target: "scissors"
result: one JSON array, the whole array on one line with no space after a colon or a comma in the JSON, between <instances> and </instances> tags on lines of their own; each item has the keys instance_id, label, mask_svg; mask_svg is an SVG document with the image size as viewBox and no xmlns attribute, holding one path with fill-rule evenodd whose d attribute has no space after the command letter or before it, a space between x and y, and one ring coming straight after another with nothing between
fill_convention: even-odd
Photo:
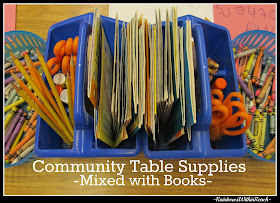
<instances>
[{"instance_id":1,"label":"scissors","mask_svg":"<svg viewBox=\"0 0 280 203\"><path fill-rule=\"evenodd\" d=\"M251 122L251 118L249 114L245 110L243 97L240 93L236 92L231 92L224 100L224 93L219 89L211 89L212 107L212 121L209 129L210 131L210 139L214 141L220 139L224 135L234 136L239 135L245 132L250 126ZM242 128L237 130L228 130L241 125L245 119L247 124ZM240 99L240 101L231 101L232 97L236 97ZM237 107L238 111L233 114L233 107ZM215 95L219 98L217 99L213 96Z\"/></svg>"}]
</instances>

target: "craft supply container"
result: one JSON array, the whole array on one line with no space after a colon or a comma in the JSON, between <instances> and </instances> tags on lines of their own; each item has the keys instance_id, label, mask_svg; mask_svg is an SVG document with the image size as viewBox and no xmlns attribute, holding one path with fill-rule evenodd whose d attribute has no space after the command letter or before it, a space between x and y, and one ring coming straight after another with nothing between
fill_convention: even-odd
<instances>
[{"instance_id":1,"label":"craft supply container","mask_svg":"<svg viewBox=\"0 0 280 203\"><path fill-rule=\"evenodd\" d=\"M210 57L221 65L216 76L226 78L228 85L224 92L225 96L232 91L238 91L238 87L230 35L226 28L190 15L183 16L178 18L178 25L183 26L185 20L191 20L192 26L192 33L196 50L197 76L198 83L197 93L199 96L199 100L197 116L197 123L191 128L191 141L187 141L187 136L184 135L176 141L172 147L167 147L163 144L154 145L151 137L146 134L143 125L139 132L135 135L122 142L117 148L111 148L99 140L96 140L93 131L93 118L86 108L87 98L86 92L87 80L87 53L88 37L91 32L93 13L89 13L57 23L50 27L47 38L45 61L54 56L52 52L55 43L60 40L79 35L79 42L76 69L76 79L74 113L74 122L75 122L73 147L69 150L59 136L38 116L38 120L36 132L35 152L41 157L117 157L136 156L142 150L146 157L154 159L169 159L223 157L243 157L246 153L246 143L244 134L236 136L223 136L221 140L217 142L210 142L209 127L211 122L212 114L210 87L207 57ZM102 24L113 57L114 51L115 19L103 16L101 16ZM119 30L122 26L122 20L119 23Z\"/></svg>"}]
</instances>

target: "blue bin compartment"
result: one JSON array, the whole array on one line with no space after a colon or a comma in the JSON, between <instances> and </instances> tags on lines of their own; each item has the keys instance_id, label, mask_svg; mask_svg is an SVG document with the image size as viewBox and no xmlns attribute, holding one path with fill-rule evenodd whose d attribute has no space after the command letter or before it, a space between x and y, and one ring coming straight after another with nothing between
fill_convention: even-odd
<instances>
[{"instance_id":1,"label":"blue bin compartment","mask_svg":"<svg viewBox=\"0 0 280 203\"><path fill-rule=\"evenodd\" d=\"M235 59L234 61L231 39L229 32L225 27L203 20L199 19L199 24L202 26L204 33L207 57L209 57L216 61L220 65L218 73L214 76L213 81L217 78L224 78L227 82L227 87L223 91L225 97L231 92L239 92L238 84L237 79L235 68ZM245 133L235 136L223 136L220 141L216 141L211 143L211 147L207 153L206 157L241 157L245 156L247 148L246 144ZM239 129L242 127L240 126L235 129ZM237 100L234 97L233 100Z\"/></svg>"},{"instance_id":2,"label":"blue bin compartment","mask_svg":"<svg viewBox=\"0 0 280 203\"><path fill-rule=\"evenodd\" d=\"M143 153L149 158L161 159L172 158L207 158L230 157L243 157L246 153L246 143L244 134L236 136L223 136L220 141L211 142L210 139L209 129L212 116L212 112L210 90L209 74L208 70L207 57L211 57L215 61L220 64L219 72L216 74L215 78L222 77L226 79L228 83L227 87L224 91L224 95L227 96L230 92L239 91L236 75L230 35L227 29L221 26L215 24L190 15L186 15L178 18L178 24L182 27L186 20L191 20L192 26L192 32L195 44L197 60L197 78L195 79L199 81L197 89L199 92L199 102L197 106L198 110L197 115L197 123L192 128L191 133L192 135L191 142L187 141L186 135L183 136L181 140L177 141L182 143L177 145L171 149L168 149L165 145L153 146L151 138L143 137Z\"/></svg>"},{"instance_id":3,"label":"blue bin compartment","mask_svg":"<svg viewBox=\"0 0 280 203\"><path fill-rule=\"evenodd\" d=\"M35 152L40 157L116 157L135 156L140 153L142 145L142 137L140 133L131 137L124 141L116 148L111 148L101 141L95 139L93 131L93 117L88 112L86 108L86 102L87 74L87 55L88 37L91 33L91 26L94 13L89 13L66 20L53 25L49 30L48 34L46 54L45 58L46 62L50 58L54 56L53 52L53 48L57 42L63 39L66 40L70 37L79 36L79 41L77 58L76 71L75 96L74 111L74 123L75 121L73 147L67 150L67 146L57 134L38 116L38 120L36 132L38 136L38 138L35 143ZM114 53L114 42L115 20L101 15L102 23L112 56ZM46 82L46 78L43 75L43 78ZM120 20L120 30L122 25Z\"/></svg>"},{"instance_id":4,"label":"blue bin compartment","mask_svg":"<svg viewBox=\"0 0 280 203\"><path fill-rule=\"evenodd\" d=\"M79 140L74 133L73 147L70 149L68 149L66 144L63 141L38 114L37 121L36 132L35 149L35 153L40 157L76 157L80 156L79 149ZM61 40L66 40L70 37L74 38L79 35L79 30L81 22L86 21L90 21L90 16L85 14L85 15L78 16L61 22L53 25L49 28L46 45L45 56L44 55L45 61L55 56L53 53L53 49L56 43ZM46 83L49 88L46 78L43 72L43 79Z\"/></svg>"}]
</instances>

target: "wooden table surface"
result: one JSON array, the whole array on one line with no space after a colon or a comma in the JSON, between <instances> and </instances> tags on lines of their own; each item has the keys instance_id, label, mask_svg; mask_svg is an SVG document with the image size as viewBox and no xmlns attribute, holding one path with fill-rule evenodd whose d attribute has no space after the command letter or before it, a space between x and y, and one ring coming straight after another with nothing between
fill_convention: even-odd
<instances>
[{"instance_id":1,"label":"wooden table surface","mask_svg":"<svg viewBox=\"0 0 280 203\"><path fill-rule=\"evenodd\" d=\"M4 178L4 194L7 195L129 195L212 195L276 195L276 184L275 165L270 163L263 162L245 157L243 158L213 159L187 159L188 163L198 164L203 163L207 164L214 163L219 164L219 160L227 161L228 164L234 163L237 164L245 163L246 171L233 173L214 173L214 176L202 176L207 180L212 182L202 186L173 186L164 186L164 175L172 175L173 178L190 178L191 176L198 177L196 173L187 172L183 173L178 173L178 162L181 160L164 160L164 163L171 163L174 167L173 173L132 173L133 168L129 160L139 160L143 163L149 164L149 161L142 152L138 156L129 158L37 158L44 161L44 164L66 163L89 164L103 163L104 164L112 162L126 164L124 168L123 174L125 178L125 186L82 186L74 181L80 179L80 175L96 175L103 178L119 178L115 173L76 173L66 172L62 173L56 172L45 172L38 173L33 170L33 161L25 164L10 168L5 169ZM96 5L91 4L89 5L81 4L83 5L27 5L21 4L17 5L16 30L23 30L32 32L40 36L46 40L49 27L53 24L72 17L90 12L94 12ZM131 186L128 177L141 178L144 176L152 175L160 180L160 186ZM98 5L101 15L108 16L109 10L109 5ZM158 159L153 161L158 164Z\"/></svg>"}]
</instances>

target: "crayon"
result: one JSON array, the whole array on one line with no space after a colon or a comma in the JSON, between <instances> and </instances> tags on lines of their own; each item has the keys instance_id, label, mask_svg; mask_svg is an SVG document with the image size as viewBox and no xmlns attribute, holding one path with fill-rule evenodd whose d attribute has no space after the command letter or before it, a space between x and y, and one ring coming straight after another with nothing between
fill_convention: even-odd
<instances>
[{"instance_id":1,"label":"crayon","mask_svg":"<svg viewBox=\"0 0 280 203\"><path fill-rule=\"evenodd\" d=\"M17 93L14 89L11 93L11 94L7 100L6 99L5 106L6 106L10 105L17 94Z\"/></svg>"},{"instance_id":2,"label":"crayon","mask_svg":"<svg viewBox=\"0 0 280 203\"><path fill-rule=\"evenodd\" d=\"M263 97L265 97L265 93L266 93L268 88L272 86L272 82L271 82L273 78L275 73L273 72L271 72L268 77L263 87L256 100L257 105L258 104L262 102L263 101Z\"/></svg>"},{"instance_id":3,"label":"crayon","mask_svg":"<svg viewBox=\"0 0 280 203\"><path fill-rule=\"evenodd\" d=\"M239 66L239 62L240 58L236 58L235 60L235 64L236 72L237 72ZM243 46L242 44L239 44L238 48L237 53L238 54L242 52Z\"/></svg>"},{"instance_id":4,"label":"crayon","mask_svg":"<svg viewBox=\"0 0 280 203\"><path fill-rule=\"evenodd\" d=\"M24 112L23 109L19 109L16 115L15 114L15 118L12 122L12 123L7 132L5 135L5 144L7 143L9 139L12 134L13 131L16 126L15 127L16 123L17 123Z\"/></svg>"},{"instance_id":5,"label":"crayon","mask_svg":"<svg viewBox=\"0 0 280 203\"><path fill-rule=\"evenodd\" d=\"M5 120L4 127L5 129L13 117L17 114L18 108L17 107L13 107L10 112L7 116Z\"/></svg>"},{"instance_id":6,"label":"crayon","mask_svg":"<svg viewBox=\"0 0 280 203\"><path fill-rule=\"evenodd\" d=\"M268 148L270 149L265 149L264 151L257 154L259 156L263 158L272 153L275 152L275 148Z\"/></svg>"},{"instance_id":7,"label":"crayon","mask_svg":"<svg viewBox=\"0 0 280 203\"><path fill-rule=\"evenodd\" d=\"M24 158L33 151L35 144L34 144L29 147L18 156L11 164L12 165L16 163Z\"/></svg>"},{"instance_id":8,"label":"crayon","mask_svg":"<svg viewBox=\"0 0 280 203\"><path fill-rule=\"evenodd\" d=\"M267 160L271 159L271 158L275 153L275 151L271 153L270 154L265 156L265 159L269 159Z\"/></svg>"},{"instance_id":9,"label":"crayon","mask_svg":"<svg viewBox=\"0 0 280 203\"><path fill-rule=\"evenodd\" d=\"M271 87L270 85L265 93L263 98L261 98L261 101L258 106L257 110L262 111L263 108L265 104L269 93L271 88Z\"/></svg>"},{"instance_id":10,"label":"crayon","mask_svg":"<svg viewBox=\"0 0 280 203\"><path fill-rule=\"evenodd\" d=\"M255 97L253 95L246 85L239 75L237 75L238 82L242 88L245 92L246 94L250 99L251 100Z\"/></svg>"},{"instance_id":11,"label":"crayon","mask_svg":"<svg viewBox=\"0 0 280 203\"><path fill-rule=\"evenodd\" d=\"M246 96L244 102L245 100L245 108L247 113L249 110L249 106L252 101L253 104L253 101L248 98L250 97Z\"/></svg>"},{"instance_id":12,"label":"crayon","mask_svg":"<svg viewBox=\"0 0 280 203\"><path fill-rule=\"evenodd\" d=\"M9 85L6 85L4 89L5 95L5 96L11 91L13 87L12 84L7 84Z\"/></svg>"},{"instance_id":13,"label":"crayon","mask_svg":"<svg viewBox=\"0 0 280 203\"><path fill-rule=\"evenodd\" d=\"M271 99L274 100L275 100L276 96L275 95L276 91L275 87L276 89L275 85L276 87L276 81L275 77L277 76L274 75L273 83L272 86L272 90Z\"/></svg>"},{"instance_id":14,"label":"crayon","mask_svg":"<svg viewBox=\"0 0 280 203\"><path fill-rule=\"evenodd\" d=\"M217 78L211 86L212 89L218 89L222 90L226 88L227 84L227 81L223 78Z\"/></svg>"},{"instance_id":15,"label":"crayon","mask_svg":"<svg viewBox=\"0 0 280 203\"><path fill-rule=\"evenodd\" d=\"M37 118L38 113L36 112L34 112L31 117L28 121L28 122L24 129L24 132L27 132L31 126L31 125L36 118Z\"/></svg>"},{"instance_id":16,"label":"crayon","mask_svg":"<svg viewBox=\"0 0 280 203\"><path fill-rule=\"evenodd\" d=\"M263 115L263 120L261 132L261 137L259 145L259 152L265 151L264 150L264 144L266 132L267 115L267 112L264 112Z\"/></svg>"},{"instance_id":17,"label":"crayon","mask_svg":"<svg viewBox=\"0 0 280 203\"><path fill-rule=\"evenodd\" d=\"M7 154L9 150L10 150L14 142L17 137L17 136L21 129L26 119L26 115L28 114L24 113L23 116L21 116L12 133L12 134L7 142L5 146L5 154Z\"/></svg>"},{"instance_id":18,"label":"crayon","mask_svg":"<svg viewBox=\"0 0 280 203\"><path fill-rule=\"evenodd\" d=\"M27 115L27 119L29 120L33 114L35 112L33 108L29 107L31 108L29 111Z\"/></svg>"},{"instance_id":19,"label":"crayon","mask_svg":"<svg viewBox=\"0 0 280 203\"><path fill-rule=\"evenodd\" d=\"M13 122L14 119L15 121L15 116L14 116L9 123L5 129L5 132L4 133L6 134L10 128Z\"/></svg>"},{"instance_id":20,"label":"crayon","mask_svg":"<svg viewBox=\"0 0 280 203\"><path fill-rule=\"evenodd\" d=\"M259 126L257 138L257 139L260 144L262 130L263 120L263 116L260 112L259 119Z\"/></svg>"},{"instance_id":21,"label":"crayon","mask_svg":"<svg viewBox=\"0 0 280 203\"><path fill-rule=\"evenodd\" d=\"M254 118L254 127L253 134L256 140L259 140L257 139L259 128L259 123L260 115L260 111L257 110L255 113Z\"/></svg>"},{"instance_id":22,"label":"crayon","mask_svg":"<svg viewBox=\"0 0 280 203\"><path fill-rule=\"evenodd\" d=\"M27 109L28 112L30 112L32 108L28 105L26 109ZM33 112L32 111L32 113L33 113Z\"/></svg>"},{"instance_id":23,"label":"crayon","mask_svg":"<svg viewBox=\"0 0 280 203\"><path fill-rule=\"evenodd\" d=\"M24 131L23 131L25 127L27 124L28 120L26 119L23 124L20 131L17 136L17 137L14 142L11 148L12 149L17 145L20 140L22 136Z\"/></svg>"},{"instance_id":24,"label":"crayon","mask_svg":"<svg viewBox=\"0 0 280 203\"><path fill-rule=\"evenodd\" d=\"M242 68L246 62L247 55L246 55L242 57L241 56L239 63L237 71L237 74L241 76ZM247 51L248 50L248 46L246 46L243 48L243 52Z\"/></svg>"},{"instance_id":25,"label":"crayon","mask_svg":"<svg viewBox=\"0 0 280 203\"><path fill-rule=\"evenodd\" d=\"M270 118L270 134L271 138L275 138L275 115L274 117L273 113L271 113L269 114Z\"/></svg>"},{"instance_id":26,"label":"crayon","mask_svg":"<svg viewBox=\"0 0 280 203\"><path fill-rule=\"evenodd\" d=\"M275 148L275 136L266 147L266 149L273 148Z\"/></svg>"},{"instance_id":27,"label":"crayon","mask_svg":"<svg viewBox=\"0 0 280 203\"><path fill-rule=\"evenodd\" d=\"M243 76L245 79L248 75L250 69L252 65L253 61L255 57L255 53L252 53L250 56L245 68L243 75Z\"/></svg>"},{"instance_id":28,"label":"crayon","mask_svg":"<svg viewBox=\"0 0 280 203\"><path fill-rule=\"evenodd\" d=\"M259 84L257 85L260 87L262 87L264 83L266 76L267 73L271 63L272 63L272 57L270 56L268 57L267 57L264 69L261 75Z\"/></svg>"},{"instance_id":29,"label":"crayon","mask_svg":"<svg viewBox=\"0 0 280 203\"><path fill-rule=\"evenodd\" d=\"M31 134L35 135L37 122L37 118L36 120L34 120L31 126L25 135L26 136L30 136L30 134Z\"/></svg>"},{"instance_id":30,"label":"crayon","mask_svg":"<svg viewBox=\"0 0 280 203\"><path fill-rule=\"evenodd\" d=\"M272 71L274 71L275 66L273 65L275 64L271 64L270 68L269 68L265 78L264 83L265 83L269 75ZM258 87L258 88L255 93L256 98L257 97L261 91L262 89L262 87ZM274 76L275 78L275 75Z\"/></svg>"},{"instance_id":31,"label":"crayon","mask_svg":"<svg viewBox=\"0 0 280 203\"><path fill-rule=\"evenodd\" d=\"M234 55L234 59L242 57L250 54L254 53L260 49L261 48L257 47L255 48L249 49L243 52L237 53Z\"/></svg>"},{"instance_id":32,"label":"crayon","mask_svg":"<svg viewBox=\"0 0 280 203\"><path fill-rule=\"evenodd\" d=\"M261 74L263 65L262 64L263 59L261 59L261 61L259 65L259 68L257 73L255 82L255 86L259 86L258 85L260 81Z\"/></svg>"},{"instance_id":33,"label":"crayon","mask_svg":"<svg viewBox=\"0 0 280 203\"><path fill-rule=\"evenodd\" d=\"M30 146L35 142L35 136L34 136L28 140L22 147L20 147L12 157L10 160L12 163L14 159L19 155L26 149Z\"/></svg>"},{"instance_id":34,"label":"crayon","mask_svg":"<svg viewBox=\"0 0 280 203\"><path fill-rule=\"evenodd\" d=\"M274 112L273 111L273 109L275 104L275 100L270 99L268 107L268 113Z\"/></svg>"},{"instance_id":35,"label":"crayon","mask_svg":"<svg viewBox=\"0 0 280 203\"><path fill-rule=\"evenodd\" d=\"M25 102L21 97L19 100L9 105L4 108L4 112L6 112L13 108L14 107L18 106L24 103Z\"/></svg>"},{"instance_id":36,"label":"crayon","mask_svg":"<svg viewBox=\"0 0 280 203\"><path fill-rule=\"evenodd\" d=\"M268 95L264 105L262 108L261 112L264 112L265 108L270 106L267 105L269 105L271 98L271 97L272 96ZM274 106L274 103L273 104ZM268 109L267 110L268 112Z\"/></svg>"},{"instance_id":37,"label":"crayon","mask_svg":"<svg viewBox=\"0 0 280 203\"><path fill-rule=\"evenodd\" d=\"M245 131L250 141L252 146L255 148L257 148L259 144L257 140L255 138L251 131L248 129Z\"/></svg>"},{"instance_id":38,"label":"crayon","mask_svg":"<svg viewBox=\"0 0 280 203\"><path fill-rule=\"evenodd\" d=\"M253 73L251 77L252 79L252 83L255 83L256 78L260 65L261 60L263 56L265 47L263 46L261 47L260 47L258 55L255 66Z\"/></svg>"},{"instance_id":39,"label":"crayon","mask_svg":"<svg viewBox=\"0 0 280 203\"><path fill-rule=\"evenodd\" d=\"M254 106L250 109L249 114L253 120L254 113L255 115L256 107L257 106ZM252 121L252 123L253 123L253 122Z\"/></svg>"}]
</instances>

